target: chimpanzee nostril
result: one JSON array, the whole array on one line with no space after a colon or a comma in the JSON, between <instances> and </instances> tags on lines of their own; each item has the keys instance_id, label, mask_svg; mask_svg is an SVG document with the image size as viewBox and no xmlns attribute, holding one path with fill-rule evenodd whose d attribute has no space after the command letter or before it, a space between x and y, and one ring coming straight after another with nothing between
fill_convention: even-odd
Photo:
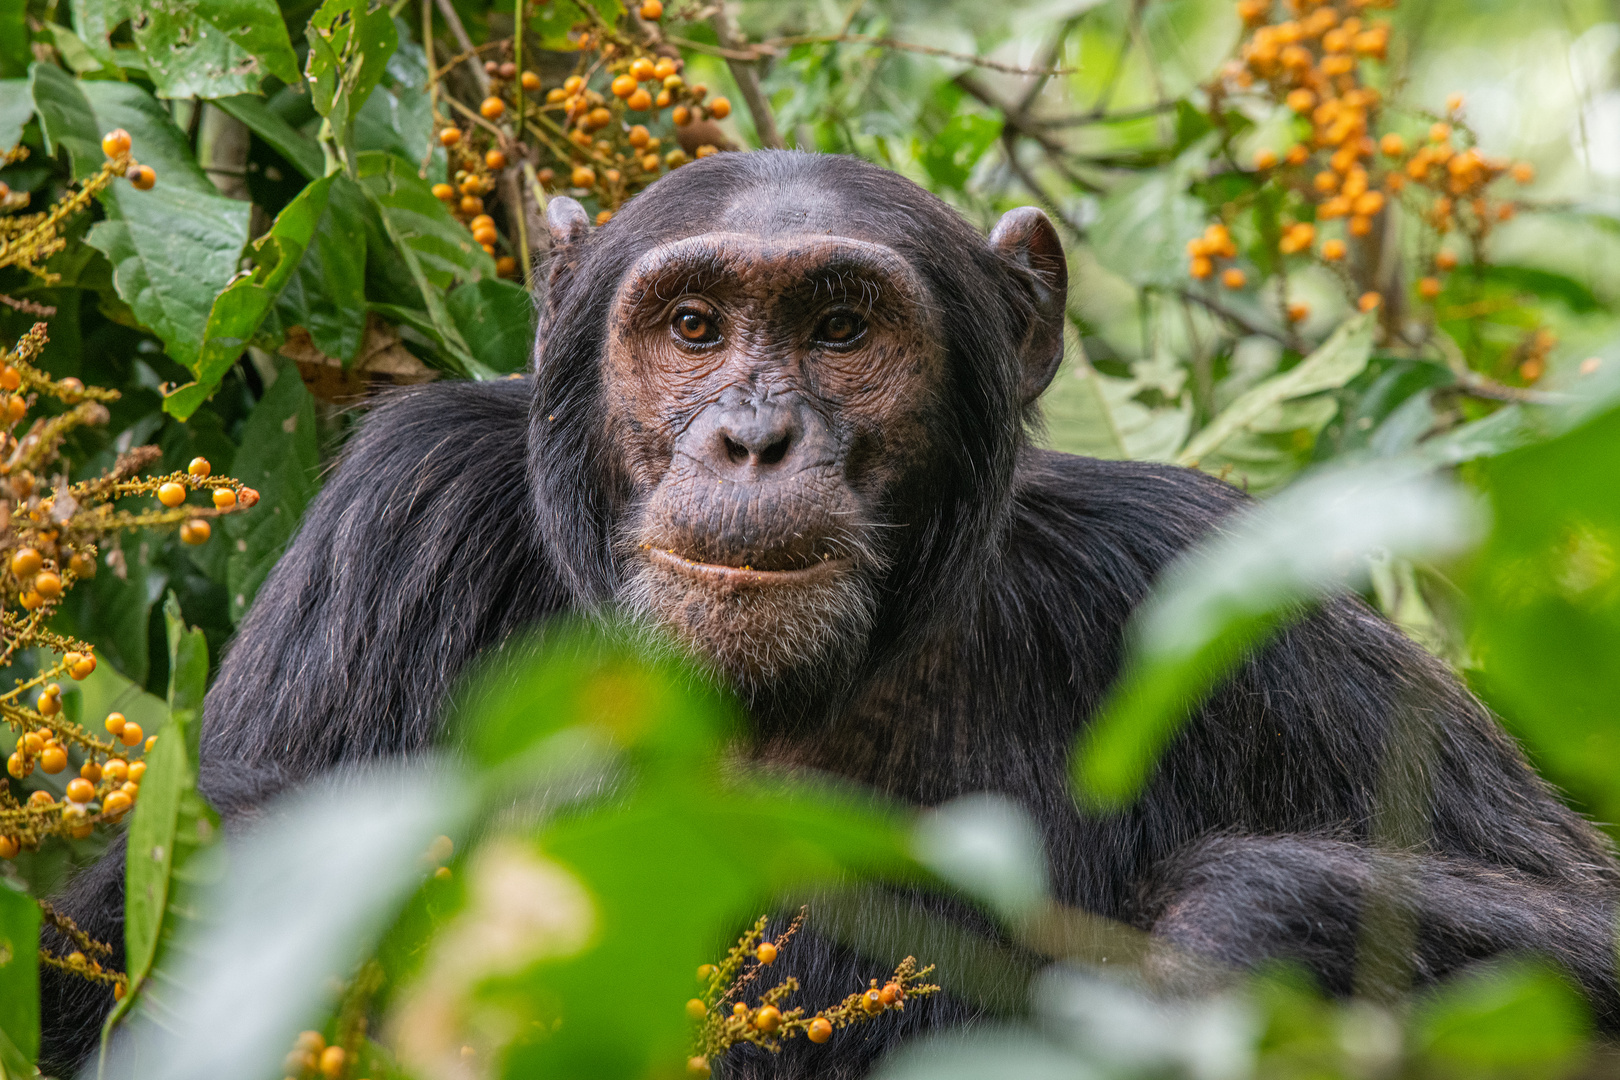
<instances>
[{"instance_id":1,"label":"chimpanzee nostril","mask_svg":"<svg viewBox=\"0 0 1620 1080\"><path fill-rule=\"evenodd\" d=\"M722 436L726 455L733 464L741 464L746 463L750 455L748 449L741 443L728 436Z\"/></svg>"},{"instance_id":2,"label":"chimpanzee nostril","mask_svg":"<svg viewBox=\"0 0 1620 1080\"><path fill-rule=\"evenodd\" d=\"M792 443L792 434L784 434L780 439L760 450L758 458L759 464L763 466L771 466L780 463L786 455Z\"/></svg>"}]
</instances>

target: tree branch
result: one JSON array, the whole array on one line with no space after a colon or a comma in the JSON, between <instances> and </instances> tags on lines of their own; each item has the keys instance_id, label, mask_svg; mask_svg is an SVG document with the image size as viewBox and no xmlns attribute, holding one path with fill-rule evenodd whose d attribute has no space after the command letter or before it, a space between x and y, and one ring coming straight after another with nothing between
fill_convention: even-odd
<instances>
[{"instance_id":1,"label":"tree branch","mask_svg":"<svg viewBox=\"0 0 1620 1080\"><path fill-rule=\"evenodd\" d=\"M727 63L752 118L757 135L762 145L772 149L785 149L785 144L777 128L771 108L761 89L756 65L759 56L750 61L727 55ZM745 43L728 8L723 3L710 21L720 45L731 52L741 53Z\"/></svg>"}]
</instances>

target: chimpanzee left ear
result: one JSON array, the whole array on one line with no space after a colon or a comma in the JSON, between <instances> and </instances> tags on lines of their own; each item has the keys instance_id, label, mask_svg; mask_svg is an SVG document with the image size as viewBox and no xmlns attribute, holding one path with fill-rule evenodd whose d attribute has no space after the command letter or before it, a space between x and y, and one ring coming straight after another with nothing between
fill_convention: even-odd
<instances>
[{"instance_id":1,"label":"chimpanzee left ear","mask_svg":"<svg viewBox=\"0 0 1620 1080\"><path fill-rule=\"evenodd\" d=\"M1025 404L1033 402L1052 380L1063 357L1068 277L1067 262L1060 240L1051 222L1043 212L1033 207L1024 207L1007 212L998 222L989 238L992 247L1027 270L1034 289L1034 314L1022 347L1022 396Z\"/></svg>"}]
</instances>

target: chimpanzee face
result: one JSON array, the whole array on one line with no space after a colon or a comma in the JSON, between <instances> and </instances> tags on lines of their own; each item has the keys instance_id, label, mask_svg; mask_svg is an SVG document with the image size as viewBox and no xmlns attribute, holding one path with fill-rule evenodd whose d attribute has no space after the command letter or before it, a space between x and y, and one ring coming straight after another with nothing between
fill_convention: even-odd
<instances>
[{"instance_id":1,"label":"chimpanzee face","mask_svg":"<svg viewBox=\"0 0 1620 1080\"><path fill-rule=\"evenodd\" d=\"M925 284L903 257L881 244L823 234L754 235L714 231L662 244L644 253L620 284L610 322L604 376L608 434L636 496L618 537L625 574L621 598L632 610L670 628L744 687L764 685L862 647L871 624L888 549L883 531L903 526L888 519L893 493L930 457L933 413L946 392L946 355Z\"/></svg>"}]
</instances>

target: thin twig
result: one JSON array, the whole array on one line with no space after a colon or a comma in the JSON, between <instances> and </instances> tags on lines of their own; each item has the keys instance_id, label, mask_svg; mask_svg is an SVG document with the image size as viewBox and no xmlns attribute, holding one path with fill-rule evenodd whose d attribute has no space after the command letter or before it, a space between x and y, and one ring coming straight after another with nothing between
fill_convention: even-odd
<instances>
[{"instance_id":1,"label":"thin twig","mask_svg":"<svg viewBox=\"0 0 1620 1080\"><path fill-rule=\"evenodd\" d=\"M1045 118L1031 118L1030 122L1036 126L1047 128L1062 128L1127 122L1155 117L1174 110L1178 106L1176 101L1165 101L1134 109L1115 112L1099 111L1095 109L1081 113Z\"/></svg>"},{"instance_id":2,"label":"thin twig","mask_svg":"<svg viewBox=\"0 0 1620 1080\"><path fill-rule=\"evenodd\" d=\"M747 61L727 56L728 66L754 122L756 133L762 145L772 149L785 149L785 144L777 128L771 108L760 87L759 75L755 65L759 59ZM710 23L721 46L733 52L742 52L744 44L734 18L722 2Z\"/></svg>"},{"instance_id":3,"label":"thin twig","mask_svg":"<svg viewBox=\"0 0 1620 1080\"><path fill-rule=\"evenodd\" d=\"M745 49L715 46L667 34L666 40L680 47L730 60L754 61L775 55L783 49L803 44L841 43L870 45L949 59L1003 73L1026 76L1074 74L1077 68L1034 69L1005 64L982 57L889 38L858 34L838 34L834 35L802 35L769 39L754 44Z\"/></svg>"},{"instance_id":4,"label":"thin twig","mask_svg":"<svg viewBox=\"0 0 1620 1080\"><path fill-rule=\"evenodd\" d=\"M1246 316L1226 307L1213 299L1189 288L1183 288L1175 291L1176 295L1184 301L1198 304L1213 314L1252 335L1267 337L1286 347L1291 343L1283 333L1252 320Z\"/></svg>"},{"instance_id":5,"label":"thin twig","mask_svg":"<svg viewBox=\"0 0 1620 1080\"><path fill-rule=\"evenodd\" d=\"M456 59L467 59L482 98L490 95L490 84L487 74L476 60L478 48L474 46L453 6L452 0L435 0L440 12L455 39L463 52L463 56Z\"/></svg>"},{"instance_id":6,"label":"thin twig","mask_svg":"<svg viewBox=\"0 0 1620 1080\"><path fill-rule=\"evenodd\" d=\"M1436 347L1464 391L1475 397L1506 402L1545 405L1570 404L1574 399L1567 395L1505 385L1470 368L1462 351L1448 335L1442 332L1429 334L1429 342Z\"/></svg>"},{"instance_id":7,"label":"thin twig","mask_svg":"<svg viewBox=\"0 0 1620 1080\"><path fill-rule=\"evenodd\" d=\"M966 72L952 80L955 84L982 103L1000 112L1006 127L1038 143L1047 154L1053 165L1067 181L1080 189L1094 193L1102 193L1103 189L1098 185L1076 174L1062 158L1068 149L1031 122L1027 115L1014 109L994 96L977 80Z\"/></svg>"}]
</instances>

